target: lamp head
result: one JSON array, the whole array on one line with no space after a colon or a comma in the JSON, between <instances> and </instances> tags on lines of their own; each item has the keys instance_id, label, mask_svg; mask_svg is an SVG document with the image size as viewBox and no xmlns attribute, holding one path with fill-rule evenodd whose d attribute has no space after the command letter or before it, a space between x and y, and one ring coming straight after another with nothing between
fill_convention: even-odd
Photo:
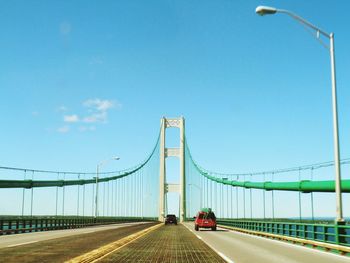
<instances>
[{"instance_id":1,"label":"lamp head","mask_svg":"<svg viewBox=\"0 0 350 263\"><path fill-rule=\"evenodd\" d=\"M263 15L274 14L277 12L277 9L272 7L264 6L258 6L255 11L257 14L263 16Z\"/></svg>"}]
</instances>

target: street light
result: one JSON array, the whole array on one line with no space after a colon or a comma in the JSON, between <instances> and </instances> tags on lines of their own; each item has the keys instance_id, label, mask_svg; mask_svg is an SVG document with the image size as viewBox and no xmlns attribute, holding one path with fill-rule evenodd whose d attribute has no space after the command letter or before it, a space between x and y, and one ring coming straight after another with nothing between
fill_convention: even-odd
<instances>
[{"instance_id":1,"label":"street light","mask_svg":"<svg viewBox=\"0 0 350 263\"><path fill-rule=\"evenodd\" d=\"M256 13L262 16L266 14L275 14L277 11L277 9L275 8L264 6L258 6L256 9Z\"/></svg>"},{"instance_id":2,"label":"street light","mask_svg":"<svg viewBox=\"0 0 350 263\"><path fill-rule=\"evenodd\" d=\"M256 9L256 13L262 16L272 14L278 13L282 13L286 14L305 25L316 31L317 37L321 34L330 40L330 44L329 48L330 52L331 68L332 92L332 100L333 122L333 131L335 167L335 181L336 203L336 222L344 222L342 207L341 181L340 153L338 123L337 102L336 77L335 68L335 62L334 39L334 33L328 33L324 31L307 21L301 17L287 10L272 8L274 7L258 6Z\"/></svg>"},{"instance_id":3,"label":"street light","mask_svg":"<svg viewBox=\"0 0 350 263\"><path fill-rule=\"evenodd\" d=\"M105 160L101 162L97 165L96 178L95 176L96 182L96 187L95 204L95 218L99 217L98 216L98 188L99 172L100 168L108 163L113 160L119 160L120 158L116 156L109 159Z\"/></svg>"}]
</instances>

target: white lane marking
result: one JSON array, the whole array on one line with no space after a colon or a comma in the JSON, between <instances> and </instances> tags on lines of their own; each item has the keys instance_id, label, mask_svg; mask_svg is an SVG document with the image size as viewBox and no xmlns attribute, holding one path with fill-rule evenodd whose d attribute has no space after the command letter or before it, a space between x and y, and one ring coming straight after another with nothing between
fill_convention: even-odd
<instances>
[{"instance_id":1,"label":"white lane marking","mask_svg":"<svg viewBox=\"0 0 350 263\"><path fill-rule=\"evenodd\" d=\"M227 262L230 263L235 263L234 261L229 258L224 254L221 252L220 252L217 250L212 246L203 240L200 236L196 234L197 237L204 242L208 246L216 253ZM187 229L194 233L186 224L183 224Z\"/></svg>"},{"instance_id":2,"label":"white lane marking","mask_svg":"<svg viewBox=\"0 0 350 263\"><path fill-rule=\"evenodd\" d=\"M295 244L286 240L282 240L274 239L262 236L258 236L253 234L232 230L229 230L229 232L240 235L242 235L258 239L262 239L261 240L274 242L288 247L292 247L296 249L306 250L310 252L318 253L322 253L326 255L331 256L338 257L342 259L347 259L347 256L325 251L310 247L306 246L302 246L301 244ZM227 231L227 228L223 228L221 229L226 229Z\"/></svg>"},{"instance_id":3,"label":"white lane marking","mask_svg":"<svg viewBox=\"0 0 350 263\"><path fill-rule=\"evenodd\" d=\"M223 259L229 263L234 263L234 261L233 261L227 257L227 256L222 253L217 251L217 252Z\"/></svg>"},{"instance_id":4,"label":"white lane marking","mask_svg":"<svg viewBox=\"0 0 350 263\"><path fill-rule=\"evenodd\" d=\"M36 241L31 241L27 242L19 243L11 245L6 246L9 247L7 248L14 247L24 245L38 242L38 240L34 240Z\"/></svg>"}]
</instances>

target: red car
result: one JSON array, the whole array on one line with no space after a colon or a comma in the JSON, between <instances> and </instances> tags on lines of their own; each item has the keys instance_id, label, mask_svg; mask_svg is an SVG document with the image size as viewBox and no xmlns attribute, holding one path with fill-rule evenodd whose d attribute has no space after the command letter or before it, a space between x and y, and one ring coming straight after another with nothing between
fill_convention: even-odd
<instances>
[{"instance_id":1,"label":"red car","mask_svg":"<svg viewBox=\"0 0 350 263\"><path fill-rule=\"evenodd\" d=\"M216 231L217 226L216 222L216 218L214 212L209 208L203 208L202 210L198 212L195 218L195 230L198 231L200 227L201 228L210 228L214 231Z\"/></svg>"}]
</instances>

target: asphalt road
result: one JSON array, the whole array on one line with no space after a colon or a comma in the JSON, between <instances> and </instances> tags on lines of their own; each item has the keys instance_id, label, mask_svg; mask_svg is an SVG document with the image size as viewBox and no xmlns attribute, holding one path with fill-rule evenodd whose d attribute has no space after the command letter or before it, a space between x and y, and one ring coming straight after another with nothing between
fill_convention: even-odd
<instances>
[{"instance_id":1,"label":"asphalt road","mask_svg":"<svg viewBox=\"0 0 350 263\"><path fill-rule=\"evenodd\" d=\"M98 262L104 263L107 262L111 262L135 263L133 262L172 263L176 262L193 263L199 262L208 263L224 263L225 261L194 235L185 227L181 224L175 225L163 225L162 226L132 242L109 254Z\"/></svg>"},{"instance_id":2,"label":"asphalt road","mask_svg":"<svg viewBox=\"0 0 350 263\"><path fill-rule=\"evenodd\" d=\"M348 257L337 255L327 252L317 251L319 250L304 247L292 244L286 242L268 239L221 228L218 228L218 231L203 230L197 231L194 230L194 224L188 222L183 224L199 237L198 238L202 240L227 260L237 263L252 263L250 262L259 263L282 263L310 263L314 262L321 263L331 263L350 262L350 258Z\"/></svg>"},{"instance_id":3,"label":"asphalt road","mask_svg":"<svg viewBox=\"0 0 350 263\"><path fill-rule=\"evenodd\" d=\"M0 237L0 248L6 248L13 247L30 244L42 241L58 238L91 233L100 231L125 227L133 225L142 224L141 222L137 222L133 223L125 223L108 225L104 225L88 227L75 229L70 229L49 231L37 232L19 234L5 235ZM146 223L148 222L143 222Z\"/></svg>"}]
</instances>

